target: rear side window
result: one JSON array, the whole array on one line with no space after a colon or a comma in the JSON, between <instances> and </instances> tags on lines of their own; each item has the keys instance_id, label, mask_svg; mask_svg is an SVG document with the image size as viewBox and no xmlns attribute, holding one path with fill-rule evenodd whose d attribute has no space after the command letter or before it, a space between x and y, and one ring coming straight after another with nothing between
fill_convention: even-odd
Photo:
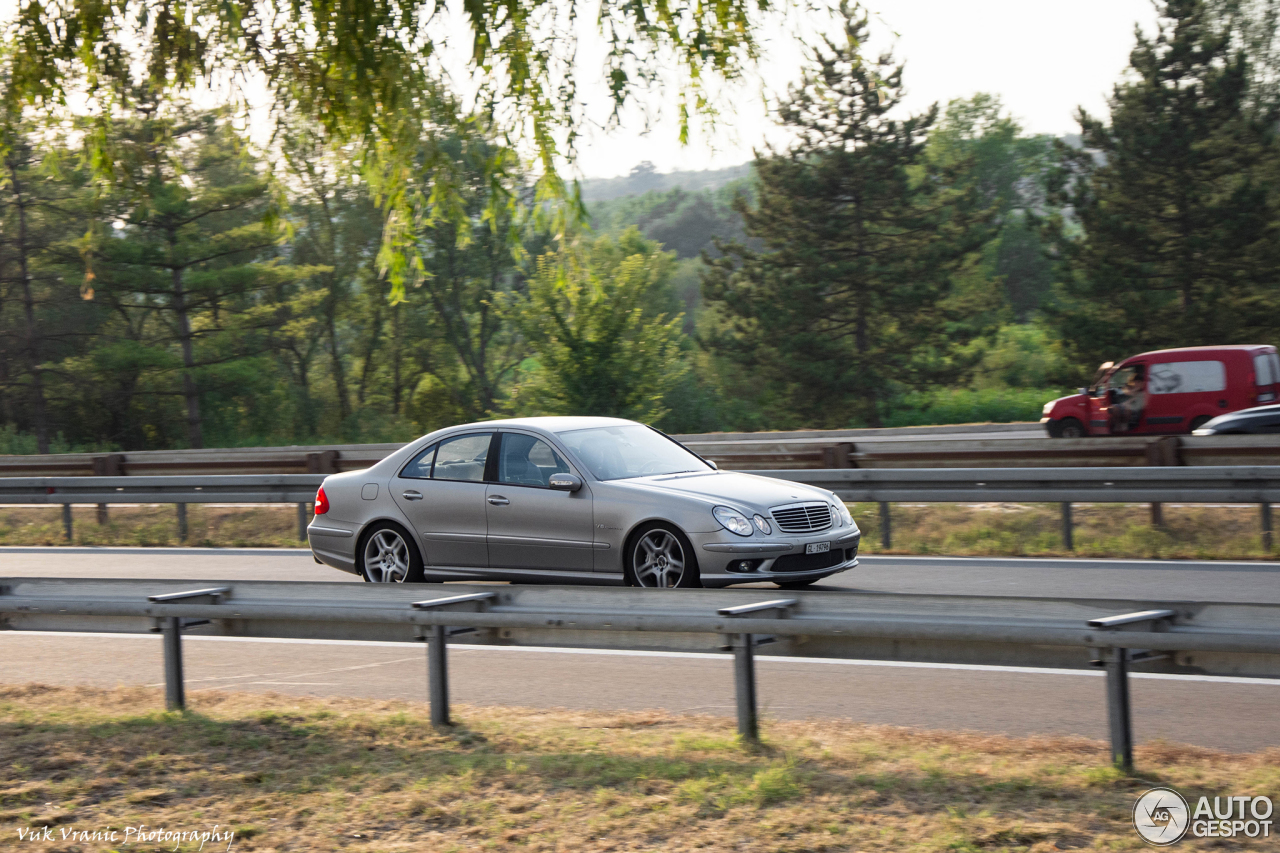
<instances>
[{"instance_id":1,"label":"rear side window","mask_svg":"<svg viewBox=\"0 0 1280 853\"><path fill-rule=\"evenodd\" d=\"M1226 371L1222 361L1189 361L1153 365L1150 369L1150 377L1148 387L1150 394L1194 393L1199 392L1220 392L1226 389Z\"/></svg>"},{"instance_id":2,"label":"rear side window","mask_svg":"<svg viewBox=\"0 0 1280 853\"><path fill-rule=\"evenodd\" d=\"M1256 378L1255 379L1256 385L1261 386L1273 384L1276 380L1272 367L1271 356L1268 354L1260 354L1253 357Z\"/></svg>"},{"instance_id":3,"label":"rear side window","mask_svg":"<svg viewBox=\"0 0 1280 853\"><path fill-rule=\"evenodd\" d=\"M402 478L423 479L430 479L432 466L438 445L433 444L425 450L420 453L402 470L400 475Z\"/></svg>"},{"instance_id":4,"label":"rear side window","mask_svg":"<svg viewBox=\"0 0 1280 853\"><path fill-rule=\"evenodd\" d=\"M460 436L442 441L437 452L432 475L432 479L477 482L483 482L487 455L493 433L480 433Z\"/></svg>"}]
</instances>

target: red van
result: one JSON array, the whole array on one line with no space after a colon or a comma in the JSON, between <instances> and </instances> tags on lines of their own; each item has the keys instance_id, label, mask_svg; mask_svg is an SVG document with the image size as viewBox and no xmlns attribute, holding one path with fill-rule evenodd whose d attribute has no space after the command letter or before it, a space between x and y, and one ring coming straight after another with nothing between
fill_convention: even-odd
<instances>
[{"instance_id":1,"label":"red van","mask_svg":"<svg viewBox=\"0 0 1280 853\"><path fill-rule=\"evenodd\" d=\"M1117 364L1110 362L1101 365L1092 385L1075 395L1059 398L1044 405L1042 421L1050 437L1077 437L1089 435L1187 434L1217 415L1277 400L1280 389L1280 358L1275 347L1263 345L1236 345L1213 347L1192 347L1156 351L1133 356Z\"/></svg>"}]
</instances>

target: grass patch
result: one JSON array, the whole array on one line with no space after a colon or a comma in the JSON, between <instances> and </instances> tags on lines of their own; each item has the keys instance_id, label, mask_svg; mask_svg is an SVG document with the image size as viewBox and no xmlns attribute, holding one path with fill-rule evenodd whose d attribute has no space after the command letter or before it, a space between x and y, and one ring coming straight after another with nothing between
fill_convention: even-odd
<instances>
[{"instance_id":1,"label":"grass patch","mask_svg":"<svg viewBox=\"0 0 1280 853\"><path fill-rule=\"evenodd\" d=\"M73 542L65 539L60 507L10 507L0 509L0 546L41 546L64 545L91 546L177 546L181 544L178 535L176 507L172 505L135 506L110 506L107 523L98 524L96 506L73 506ZM299 547L302 543L297 538L297 512L295 504L248 507L230 507L188 504L188 545L210 547Z\"/></svg>"},{"instance_id":2,"label":"grass patch","mask_svg":"<svg viewBox=\"0 0 1280 853\"><path fill-rule=\"evenodd\" d=\"M850 504L851 511L863 533L861 553L879 553L966 556L1056 556L1217 560L1238 559L1275 559L1263 549L1257 506L1163 506L1164 527L1153 528L1148 504L1073 504L1075 551L1068 551L1062 546L1060 504L892 504L892 550L881 548L879 511L876 503Z\"/></svg>"},{"instance_id":3,"label":"grass patch","mask_svg":"<svg viewBox=\"0 0 1280 853\"><path fill-rule=\"evenodd\" d=\"M461 726L448 734L431 730L425 705L354 699L311 699L215 691L195 693L187 714L162 713L160 691L137 688L111 690L28 686L0 689L0 849L24 849L15 830L31 826L92 828L137 826L178 829L235 828L235 850L347 850L712 851L882 851L1143 849L1128 820L1135 795L1158 782L1194 795L1280 794L1280 751L1241 755L1163 744L1139 746L1136 761L1149 778L1131 780L1106 769L1105 745L1076 738L1023 739L934 733L833 722L770 723L763 750L734 747L731 720L650 713L613 714L456 707ZM1207 843L1187 841L1183 847L1208 850Z\"/></svg>"}]
</instances>

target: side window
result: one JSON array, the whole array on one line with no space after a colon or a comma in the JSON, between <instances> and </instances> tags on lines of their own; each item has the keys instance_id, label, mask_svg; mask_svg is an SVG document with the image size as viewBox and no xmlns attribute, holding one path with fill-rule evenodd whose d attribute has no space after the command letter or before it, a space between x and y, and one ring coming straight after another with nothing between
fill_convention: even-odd
<instances>
[{"instance_id":1,"label":"side window","mask_svg":"<svg viewBox=\"0 0 1280 853\"><path fill-rule=\"evenodd\" d=\"M498 462L498 482L510 484L548 487L550 476L556 473L566 473L570 471L568 464L545 442L530 436L517 433L503 433Z\"/></svg>"},{"instance_id":2,"label":"side window","mask_svg":"<svg viewBox=\"0 0 1280 853\"><path fill-rule=\"evenodd\" d=\"M1276 381L1276 377L1273 376L1271 358L1269 354L1261 354L1253 356L1253 360L1255 371L1255 385L1260 386L1271 385Z\"/></svg>"},{"instance_id":3,"label":"side window","mask_svg":"<svg viewBox=\"0 0 1280 853\"><path fill-rule=\"evenodd\" d=\"M1131 393L1141 388L1144 378L1144 365L1138 364L1120 368L1114 371L1108 380L1109 388L1120 393Z\"/></svg>"},{"instance_id":4,"label":"side window","mask_svg":"<svg viewBox=\"0 0 1280 853\"><path fill-rule=\"evenodd\" d=\"M483 482L486 459L491 439L492 433L474 433L460 436L442 441L437 452L432 475L432 479L476 482Z\"/></svg>"},{"instance_id":5,"label":"side window","mask_svg":"<svg viewBox=\"0 0 1280 853\"><path fill-rule=\"evenodd\" d=\"M438 445L434 444L421 452L401 470L400 477L415 479L430 479L432 466Z\"/></svg>"},{"instance_id":6,"label":"side window","mask_svg":"<svg viewBox=\"0 0 1280 853\"><path fill-rule=\"evenodd\" d=\"M1151 394L1193 393L1198 392L1218 392L1226 389L1226 371L1222 361L1189 361L1154 365L1151 369L1149 388Z\"/></svg>"}]
</instances>

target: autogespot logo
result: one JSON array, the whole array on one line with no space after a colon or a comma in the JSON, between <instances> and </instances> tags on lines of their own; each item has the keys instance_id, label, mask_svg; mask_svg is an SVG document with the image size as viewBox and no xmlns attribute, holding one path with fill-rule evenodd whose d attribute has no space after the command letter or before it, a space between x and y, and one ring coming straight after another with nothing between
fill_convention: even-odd
<instances>
[{"instance_id":1,"label":"autogespot logo","mask_svg":"<svg viewBox=\"0 0 1280 853\"><path fill-rule=\"evenodd\" d=\"M1141 795L1135 804L1133 811L1133 823L1140 836L1149 843L1159 846L1170 845L1180 840L1186 833L1190 822L1190 811L1186 800L1176 791L1166 788L1154 788Z\"/></svg>"},{"instance_id":2,"label":"autogespot logo","mask_svg":"<svg viewBox=\"0 0 1280 853\"><path fill-rule=\"evenodd\" d=\"M1153 788L1139 797L1133 808L1133 824L1142 839L1155 846L1166 846L1176 843L1189 833L1193 838L1270 838L1274 803L1266 796L1232 796L1211 798L1201 795L1193 813L1183 795L1170 788Z\"/></svg>"}]
</instances>

